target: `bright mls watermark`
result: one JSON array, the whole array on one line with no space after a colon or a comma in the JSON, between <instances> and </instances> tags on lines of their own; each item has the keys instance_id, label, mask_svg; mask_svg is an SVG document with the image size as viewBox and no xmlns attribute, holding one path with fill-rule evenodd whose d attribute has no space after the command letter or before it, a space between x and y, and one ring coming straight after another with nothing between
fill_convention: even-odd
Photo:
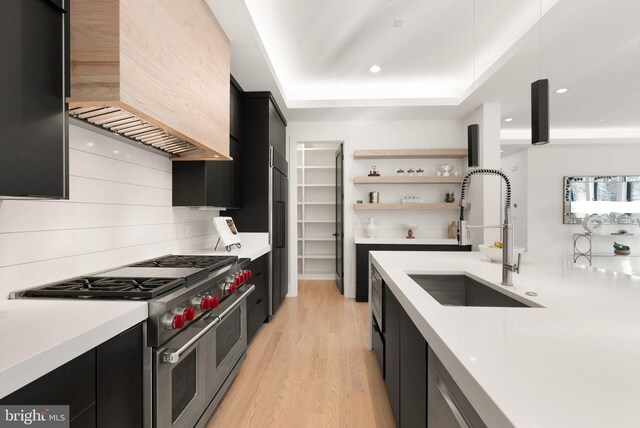
<instances>
[{"instance_id":1,"label":"bright mls watermark","mask_svg":"<svg viewBox=\"0 0 640 428\"><path fill-rule=\"evenodd\" d=\"M44 405L30 406L24 406L12 405L10 406L0 406L0 428L9 428L26 427L37 428L42 427L69 428L69 406L48 406Z\"/></svg>"}]
</instances>

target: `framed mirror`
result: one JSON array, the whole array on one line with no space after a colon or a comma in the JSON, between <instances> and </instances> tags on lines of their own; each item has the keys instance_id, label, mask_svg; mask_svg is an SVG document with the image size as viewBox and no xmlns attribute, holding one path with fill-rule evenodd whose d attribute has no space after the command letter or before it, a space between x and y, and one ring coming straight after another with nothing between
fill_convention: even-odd
<instances>
[{"instance_id":1,"label":"framed mirror","mask_svg":"<svg viewBox=\"0 0 640 428\"><path fill-rule=\"evenodd\" d=\"M585 217L595 213L604 224L635 224L640 223L640 176L564 176L563 224L580 224Z\"/></svg>"}]
</instances>

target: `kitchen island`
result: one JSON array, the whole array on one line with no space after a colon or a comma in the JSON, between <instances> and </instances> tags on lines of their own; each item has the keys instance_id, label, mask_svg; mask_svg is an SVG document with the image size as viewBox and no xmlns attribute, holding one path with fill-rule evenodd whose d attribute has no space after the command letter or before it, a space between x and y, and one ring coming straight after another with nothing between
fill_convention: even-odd
<instances>
[{"instance_id":1,"label":"kitchen island","mask_svg":"<svg viewBox=\"0 0 640 428\"><path fill-rule=\"evenodd\" d=\"M523 258L520 275L514 275L514 287L501 287L501 265L490 262L478 253L371 252L371 263L438 358L488 427L631 427L640 425L640 410L637 404L640 393L640 374L636 369L640 356L640 278L565 263ZM530 306L526 308L443 306L408 276L409 274L464 275Z\"/></svg>"}]
</instances>

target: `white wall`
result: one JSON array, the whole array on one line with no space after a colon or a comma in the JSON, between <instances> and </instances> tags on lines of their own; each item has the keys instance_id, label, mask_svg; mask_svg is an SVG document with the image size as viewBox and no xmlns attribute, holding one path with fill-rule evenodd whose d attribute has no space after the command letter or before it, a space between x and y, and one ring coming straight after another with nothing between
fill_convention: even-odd
<instances>
[{"instance_id":1,"label":"white wall","mask_svg":"<svg viewBox=\"0 0 640 428\"><path fill-rule=\"evenodd\" d=\"M527 173L527 148L501 157L501 167L510 179L512 190L512 219L514 226L514 245L527 249L527 208L528 204Z\"/></svg>"},{"instance_id":2,"label":"white wall","mask_svg":"<svg viewBox=\"0 0 640 428\"><path fill-rule=\"evenodd\" d=\"M527 181L527 211L526 215L527 231L527 251L537 256L558 259L568 257L572 251L572 234L585 232L580 225L566 225L562 223L563 177L573 175L640 175L640 167L638 161L640 157L640 144L558 144L551 143L548 145L528 148L526 156L520 157L518 162L514 157L510 163L520 168L526 159ZM638 235L640 231L637 226L625 226L624 228ZM606 233L622 228L618 226L608 226L603 229ZM602 244L610 251L612 242L608 241Z\"/></svg>"},{"instance_id":3,"label":"white wall","mask_svg":"<svg viewBox=\"0 0 640 428\"><path fill-rule=\"evenodd\" d=\"M380 191L380 202L399 202L403 195L421 196L425 202L443 202L445 193L450 188L455 190L457 202L459 197L459 185L352 185L353 177L366 175L374 163L382 175L395 175L395 171L401 167L405 169L422 167L427 175L433 175L443 161L427 159L413 160L353 160L353 151L361 149L416 148L436 148L449 147L466 148L466 135L462 135L461 122L456 120L436 121L360 121L338 122L289 122L287 129L291 151L299 142L344 141L345 171L345 296L355 297L355 248L352 237L362 233L362 228L367 217L373 217L379 226L378 236L404 236L402 221L414 222L420 225L416 232L416 237L433 237L442 238L447 236L447 226L457 218L457 211L382 211L371 213L353 211L352 204L359 200L367 201L368 191ZM466 159L453 161L456 169L462 173ZM297 254L297 242L292 232L290 242L293 255ZM290 156L290 171L296 171L296 156ZM289 295L295 295L296 281L292 276ZM290 195L295 195L295 180L290 180ZM298 202L291 199L291 207Z\"/></svg>"},{"instance_id":4,"label":"white wall","mask_svg":"<svg viewBox=\"0 0 640 428\"><path fill-rule=\"evenodd\" d=\"M76 126L70 125L70 199L66 201L52 201L8 200L0 201L0 299L4 299L12 291L170 253L183 253L214 244L217 236L211 221L218 211L200 211L189 208L172 208L171 203L172 185L171 162L167 157L147 151Z\"/></svg>"}]
</instances>

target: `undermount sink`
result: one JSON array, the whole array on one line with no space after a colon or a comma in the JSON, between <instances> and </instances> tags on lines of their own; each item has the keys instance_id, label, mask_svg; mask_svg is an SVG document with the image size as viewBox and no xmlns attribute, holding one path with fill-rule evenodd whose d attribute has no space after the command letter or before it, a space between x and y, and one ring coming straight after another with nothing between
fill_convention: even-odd
<instances>
[{"instance_id":1,"label":"undermount sink","mask_svg":"<svg viewBox=\"0 0 640 428\"><path fill-rule=\"evenodd\" d=\"M517 300L491 288L471 278L464 275L410 275L408 276L419 285L437 301L444 306L490 307L518 307L529 308L534 307Z\"/></svg>"}]
</instances>

